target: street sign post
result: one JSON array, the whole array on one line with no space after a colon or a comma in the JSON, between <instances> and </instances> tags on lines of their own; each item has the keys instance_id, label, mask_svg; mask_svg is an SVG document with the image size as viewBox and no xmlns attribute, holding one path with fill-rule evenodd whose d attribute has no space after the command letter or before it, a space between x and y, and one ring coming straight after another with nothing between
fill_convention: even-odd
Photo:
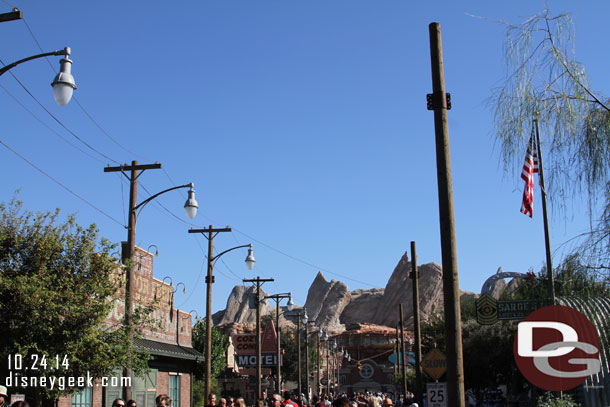
<instances>
[{"instance_id":1,"label":"street sign post","mask_svg":"<svg viewBox=\"0 0 610 407\"><path fill-rule=\"evenodd\" d=\"M434 383L427 383L427 407L447 407L447 387L445 382L438 382Z\"/></svg>"}]
</instances>

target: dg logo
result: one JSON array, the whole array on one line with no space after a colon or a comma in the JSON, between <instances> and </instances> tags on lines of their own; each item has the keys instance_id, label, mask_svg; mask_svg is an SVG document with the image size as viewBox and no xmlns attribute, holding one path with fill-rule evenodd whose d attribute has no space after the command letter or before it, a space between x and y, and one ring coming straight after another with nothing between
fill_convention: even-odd
<instances>
[{"instance_id":1,"label":"dg logo","mask_svg":"<svg viewBox=\"0 0 610 407\"><path fill-rule=\"evenodd\" d=\"M568 390L578 386L591 375L599 372L601 368L599 357L600 341L594 326L583 314L569 307L554 305L541 308L533 312L522 322L518 324L518 328L513 347L516 364L523 375L532 384L542 389L552 391L559 391Z\"/></svg>"}]
</instances>

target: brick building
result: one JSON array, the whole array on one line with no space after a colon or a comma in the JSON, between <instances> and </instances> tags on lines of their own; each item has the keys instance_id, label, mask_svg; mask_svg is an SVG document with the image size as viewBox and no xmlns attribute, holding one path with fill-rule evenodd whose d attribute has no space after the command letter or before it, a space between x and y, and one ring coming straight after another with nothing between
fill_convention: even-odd
<instances>
[{"instance_id":1,"label":"brick building","mask_svg":"<svg viewBox=\"0 0 610 407\"><path fill-rule=\"evenodd\" d=\"M173 401L172 407L190 407L192 402L192 388L193 378L192 373L197 360L203 360L203 355L192 348L191 342L192 326L192 315L174 307L174 297L177 287L153 277L153 254L136 246L133 281L134 293L134 303L140 305L157 304L153 316L158 326L143 331L143 338L133 339L137 347L148 352L152 357L149 363L150 372L144 377L131 377L132 398L137 402L138 407L154 407L157 394L169 394ZM58 407L111 407L113 399L123 395L123 372L120 368L110 377L95 380L93 387L88 387L77 393L59 400ZM109 326L120 324L124 311L124 291L121 289L113 311L106 320Z\"/></svg>"}]
</instances>

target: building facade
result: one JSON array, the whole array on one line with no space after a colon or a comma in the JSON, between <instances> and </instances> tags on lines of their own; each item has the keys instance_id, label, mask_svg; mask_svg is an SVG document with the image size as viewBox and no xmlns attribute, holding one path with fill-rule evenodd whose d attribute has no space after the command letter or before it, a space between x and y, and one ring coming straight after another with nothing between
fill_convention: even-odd
<instances>
[{"instance_id":1,"label":"building facade","mask_svg":"<svg viewBox=\"0 0 610 407\"><path fill-rule=\"evenodd\" d=\"M193 377L192 373L197 361L203 360L203 355L192 348L192 315L174 307L174 297L178 289L170 278L170 283L153 277L153 254L136 246L134 258L135 262L132 285L134 290L133 297L134 306L154 306L153 318L156 323L154 327L143 330L141 338L134 338L134 343L138 349L148 352L152 356L148 363L149 371L144 377L130 377L130 381L125 378L123 369L117 369L111 376L94 380L94 387L87 387L76 393L58 400L58 407L110 407L115 399L123 396L125 386L130 382L133 399L137 402L137 407L154 407L156 397L161 394L168 394L172 399L172 407L192 407L192 389ZM112 312L106 320L109 327L120 324L125 313L124 289L120 289Z\"/></svg>"}]
</instances>

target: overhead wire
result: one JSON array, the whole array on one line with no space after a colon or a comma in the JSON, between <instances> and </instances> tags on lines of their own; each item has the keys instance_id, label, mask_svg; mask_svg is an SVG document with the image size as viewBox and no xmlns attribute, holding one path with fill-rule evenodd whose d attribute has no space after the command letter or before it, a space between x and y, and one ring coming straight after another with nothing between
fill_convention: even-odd
<instances>
[{"instance_id":1,"label":"overhead wire","mask_svg":"<svg viewBox=\"0 0 610 407\"><path fill-rule=\"evenodd\" d=\"M118 161L117 161L109 157L103 153L99 151L85 141L74 132L70 129L59 119L48 110L30 91L17 77L13 72L9 71L11 75L18 83L32 98L45 112L71 135L87 147L102 157L115 163L119 165ZM0 63L5 64L0 58Z\"/></svg>"},{"instance_id":2,"label":"overhead wire","mask_svg":"<svg viewBox=\"0 0 610 407\"><path fill-rule=\"evenodd\" d=\"M131 156L136 157L147 159L147 158L133 152L126 148L107 132L93 117L85 108L80 102L76 96L73 96L72 99L79 107L88 119L109 139L115 144L123 150L131 155ZM28 31L30 35L36 44L41 53L45 52L35 35L33 31L30 27L25 18L21 18ZM56 69L53 65L48 57L44 57L54 73L58 73Z\"/></svg>"},{"instance_id":3,"label":"overhead wire","mask_svg":"<svg viewBox=\"0 0 610 407\"><path fill-rule=\"evenodd\" d=\"M11 152L20 158L32 167L47 177L67 191L94 209L119 225L124 226L121 222L94 205L86 199L81 196L41 169L1 140L0 139L0 143Z\"/></svg>"},{"instance_id":4,"label":"overhead wire","mask_svg":"<svg viewBox=\"0 0 610 407\"><path fill-rule=\"evenodd\" d=\"M7 89L2 84L0 86L4 91L9 96L20 106L33 117L41 124L58 137L65 142L82 153L95 160L101 163L105 162L94 156L88 152L82 149L78 146L67 139L54 129L47 124L33 112L29 109L22 103Z\"/></svg>"},{"instance_id":5,"label":"overhead wire","mask_svg":"<svg viewBox=\"0 0 610 407\"><path fill-rule=\"evenodd\" d=\"M234 230L239 233L277 253L315 269L352 281L368 286L374 287L374 285L349 277L315 265L310 262L300 259L259 240L237 229ZM98 151L83 140L68 128L39 102L19 80L12 72L12 75L22 87L50 116L79 141L98 154L114 163L119 164L118 162ZM73 98L82 111L103 134L125 151L134 156L138 156L123 146L106 131L101 126L76 98ZM164 212L181 223L190 226L194 226L194 224L185 221L163 205L161 202L155 201L155 204L162 208ZM22 19L28 31L40 50L44 52L32 29L23 18ZM176 186L175 182L164 168L163 171L172 185ZM234 276L239 278L227 265L223 260L223 263ZM140 183L142 187L148 194L152 196L145 186ZM46 58L52 70L56 72L48 58ZM239 242L236 236L234 235L235 240ZM6 0L2 0L6 3L10 5ZM116 219L112 218L116 222L120 224ZM123 195L123 183L122 185L122 193ZM87 202L84 198L80 198Z\"/></svg>"}]
</instances>

